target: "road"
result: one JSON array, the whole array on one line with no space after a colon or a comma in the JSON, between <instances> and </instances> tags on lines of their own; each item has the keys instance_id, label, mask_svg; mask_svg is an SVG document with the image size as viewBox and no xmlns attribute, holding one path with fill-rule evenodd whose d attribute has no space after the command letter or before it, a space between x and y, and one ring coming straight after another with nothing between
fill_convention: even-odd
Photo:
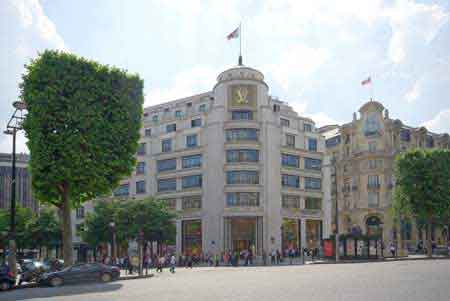
<instances>
[{"instance_id":1,"label":"road","mask_svg":"<svg viewBox=\"0 0 450 301\"><path fill-rule=\"evenodd\" d=\"M266 267L242 267L196 268L192 270L178 269L175 274L171 274L166 270L152 278L112 282L108 284L90 284L66 286L58 288L30 288L0 293L0 300L53 300L64 301L75 300L104 301L127 300L137 301L150 300L192 300L196 301L245 300L255 300L259 301L272 300L282 301L287 300L343 300L347 301L356 300L370 301L375 300L404 300L413 301L417 300L444 301L450 300L450 260L428 260L424 261L408 261L344 264Z\"/></svg>"}]
</instances>

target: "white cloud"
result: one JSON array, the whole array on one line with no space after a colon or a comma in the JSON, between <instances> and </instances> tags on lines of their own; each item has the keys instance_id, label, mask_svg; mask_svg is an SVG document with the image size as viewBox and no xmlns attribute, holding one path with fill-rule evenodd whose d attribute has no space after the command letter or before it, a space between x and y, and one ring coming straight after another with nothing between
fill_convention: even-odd
<instances>
[{"instance_id":1,"label":"white cloud","mask_svg":"<svg viewBox=\"0 0 450 301\"><path fill-rule=\"evenodd\" d=\"M191 69L183 71L176 75L170 88L164 89L155 88L150 90L146 96L145 106L155 105L161 103L209 91L211 91L215 84L215 80L219 72L214 71L212 68L203 66L198 66Z\"/></svg>"},{"instance_id":2,"label":"white cloud","mask_svg":"<svg viewBox=\"0 0 450 301\"><path fill-rule=\"evenodd\" d=\"M424 126L428 129L434 132L441 133L449 133L450 131L450 108L449 108L439 112L434 118L430 120L423 123L422 126Z\"/></svg>"},{"instance_id":3,"label":"white cloud","mask_svg":"<svg viewBox=\"0 0 450 301\"><path fill-rule=\"evenodd\" d=\"M416 81L412 88L406 93L405 98L408 103L411 103L415 101L421 94L421 85L420 81Z\"/></svg>"},{"instance_id":4,"label":"white cloud","mask_svg":"<svg viewBox=\"0 0 450 301\"><path fill-rule=\"evenodd\" d=\"M311 114L306 114L306 117L308 117L312 119L315 123L317 128L318 127L334 124L342 124L342 122L338 121L327 114L328 113L322 112L319 112Z\"/></svg>"}]
</instances>

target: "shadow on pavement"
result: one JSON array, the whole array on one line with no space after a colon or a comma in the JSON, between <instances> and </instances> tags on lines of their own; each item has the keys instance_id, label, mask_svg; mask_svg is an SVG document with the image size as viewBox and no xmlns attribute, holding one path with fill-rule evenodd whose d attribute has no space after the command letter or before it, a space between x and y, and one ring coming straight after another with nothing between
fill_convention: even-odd
<instances>
[{"instance_id":1,"label":"shadow on pavement","mask_svg":"<svg viewBox=\"0 0 450 301\"><path fill-rule=\"evenodd\" d=\"M101 283L95 284L68 285L56 288L48 287L40 287L25 289L13 290L6 292L0 292L0 301L23 300L30 300L40 298L46 298L62 296L79 295L93 293L105 293L113 291L120 290L123 285L119 283L109 283L105 284Z\"/></svg>"}]
</instances>

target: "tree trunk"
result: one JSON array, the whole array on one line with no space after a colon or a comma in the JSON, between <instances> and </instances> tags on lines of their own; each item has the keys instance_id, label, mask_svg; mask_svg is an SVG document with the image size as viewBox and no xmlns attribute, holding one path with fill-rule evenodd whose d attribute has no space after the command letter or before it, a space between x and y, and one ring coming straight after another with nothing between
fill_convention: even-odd
<instances>
[{"instance_id":1,"label":"tree trunk","mask_svg":"<svg viewBox=\"0 0 450 301\"><path fill-rule=\"evenodd\" d=\"M430 259L432 256L432 219L429 215L428 217L427 224L427 255Z\"/></svg>"},{"instance_id":2,"label":"tree trunk","mask_svg":"<svg viewBox=\"0 0 450 301\"><path fill-rule=\"evenodd\" d=\"M69 192L67 186L65 186L64 191L62 197L63 197L62 214L62 227L63 253L64 265L65 267L69 266L73 264L73 259L72 234L71 211L71 206L69 196Z\"/></svg>"}]
</instances>

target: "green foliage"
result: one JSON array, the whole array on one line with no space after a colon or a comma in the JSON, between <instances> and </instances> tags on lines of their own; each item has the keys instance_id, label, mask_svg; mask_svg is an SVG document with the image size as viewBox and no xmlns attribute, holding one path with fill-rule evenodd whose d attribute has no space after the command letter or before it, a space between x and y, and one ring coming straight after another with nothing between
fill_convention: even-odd
<instances>
[{"instance_id":1,"label":"green foliage","mask_svg":"<svg viewBox=\"0 0 450 301\"><path fill-rule=\"evenodd\" d=\"M29 223L27 232L31 239L31 247L36 248L44 246L48 248L53 248L61 244L62 237L61 236L61 224L59 218L58 218L54 209L49 207L45 207L40 210L39 215L33 217Z\"/></svg>"},{"instance_id":2,"label":"green foliage","mask_svg":"<svg viewBox=\"0 0 450 301\"><path fill-rule=\"evenodd\" d=\"M414 215L425 219L431 215L436 218L441 218L449 214L450 206L450 152L447 150L413 150L399 155L396 159L395 173L396 181L396 185L394 193L394 209L397 214Z\"/></svg>"},{"instance_id":3,"label":"green foliage","mask_svg":"<svg viewBox=\"0 0 450 301\"><path fill-rule=\"evenodd\" d=\"M130 175L135 165L134 155L137 150L141 121L143 98L143 81L136 75L129 75L124 71L81 58L72 54L53 51L46 51L28 65L21 86L21 96L27 104L28 114L23 125L28 139L28 146L31 154L30 167L33 178L33 190L38 200L60 206L63 200L63 192L67 191L69 199L75 205L104 194L109 194L121 178Z\"/></svg>"},{"instance_id":4,"label":"green foliage","mask_svg":"<svg viewBox=\"0 0 450 301\"><path fill-rule=\"evenodd\" d=\"M92 246L96 246L101 243L106 243L111 242L112 237L110 223L114 221L117 241L120 244L133 239L138 239L142 229L145 241L159 241L173 244L176 231L175 226L173 222L176 216L167 206L165 202L148 198L150 199L121 201L116 200L110 201L99 201L94 208L94 212L87 215L84 230L82 234L83 240Z\"/></svg>"}]
</instances>

